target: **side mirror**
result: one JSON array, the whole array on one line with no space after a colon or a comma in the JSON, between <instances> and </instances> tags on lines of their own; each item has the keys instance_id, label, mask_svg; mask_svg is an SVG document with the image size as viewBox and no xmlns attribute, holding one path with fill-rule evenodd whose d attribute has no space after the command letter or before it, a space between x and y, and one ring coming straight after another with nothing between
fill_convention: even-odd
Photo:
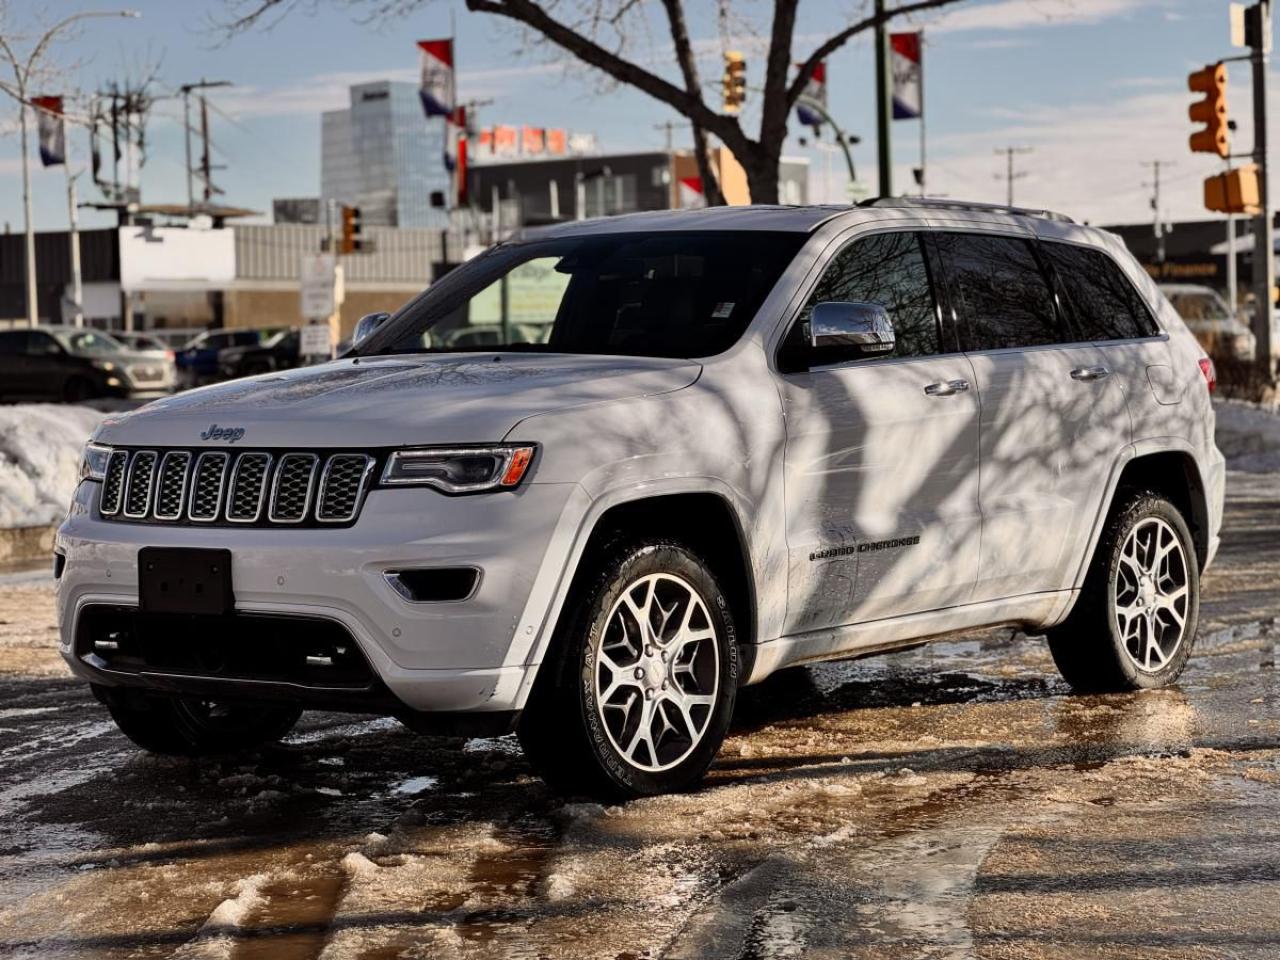
<instances>
[{"instance_id":1,"label":"side mirror","mask_svg":"<svg viewBox=\"0 0 1280 960\"><path fill-rule=\"evenodd\" d=\"M352 347L357 346L366 340L375 332L390 318L391 314L386 312L379 312L365 315L359 319L354 331L351 342Z\"/></svg>"},{"instance_id":2,"label":"side mirror","mask_svg":"<svg viewBox=\"0 0 1280 960\"><path fill-rule=\"evenodd\" d=\"M878 304L865 302L822 302L813 308L809 324L809 341L812 348L842 348L855 355L875 356L891 353L897 343L892 323L884 307Z\"/></svg>"}]
</instances>

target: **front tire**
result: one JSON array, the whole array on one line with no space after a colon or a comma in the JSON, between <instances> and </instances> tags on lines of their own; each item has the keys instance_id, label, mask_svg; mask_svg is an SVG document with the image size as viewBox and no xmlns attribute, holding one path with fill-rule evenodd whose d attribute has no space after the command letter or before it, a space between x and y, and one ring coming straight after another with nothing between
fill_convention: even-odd
<instances>
[{"instance_id":1,"label":"front tire","mask_svg":"<svg viewBox=\"0 0 1280 960\"><path fill-rule=\"evenodd\" d=\"M1199 600L1199 566L1190 532L1180 511L1164 497L1152 492L1131 493L1110 516L1075 608L1065 622L1049 632L1050 650L1063 677L1077 692L1115 692L1157 688L1173 684L1184 670L1192 648L1198 624Z\"/></svg>"},{"instance_id":2,"label":"front tire","mask_svg":"<svg viewBox=\"0 0 1280 960\"><path fill-rule=\"evenodd\" d=\"M737 640L730 608L708 564L686 546L669 540L634 540L611 550L594 581L578 594L579 604L553 642L521 719L518 736L532 764L555 791L622 799L684 790L702 778L728 731L738 684Z\"/></svg>"},{"instance_id":3,"label":"front tire","mask_svg":"<svg viewBox=\"0 0 1280 960\"><path fill-rule=\"evenodd\" d=\"M95 689L120 731L136 745L151 753L192 757L240 752L278 740L291 730L301 715L301 708L288 705L222 702L113 690Z\"/></svg>"}]
</instances>

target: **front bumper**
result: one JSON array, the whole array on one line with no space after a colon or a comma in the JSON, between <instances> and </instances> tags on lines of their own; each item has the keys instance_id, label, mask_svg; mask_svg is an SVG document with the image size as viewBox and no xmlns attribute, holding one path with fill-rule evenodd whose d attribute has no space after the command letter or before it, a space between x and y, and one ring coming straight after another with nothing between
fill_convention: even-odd
<instances>
[{"instance_id":1,"label":"front bumper","mask_svg":"<svg viewBox=\"0 0 1280 960\"><path fill-rule=\"evenodd\" d=\"M86 482L78 487L69 515L57 534L55 549L65 560L56 586L61 650L75 674L95 682L129 682L104 675L75 653L74 641L85 609L138 606L137 551L144 546L226 548L232 550L232 577L236 612L325 619L341 624L354 638L375 674L395 699L414 711L508 711L521 709L536 665L532 663L579 524L590 500L577 484L529 484L512 493L450 498L428 489L375 489L368 496L356 525L340 529L216 528L102 520L97 512L98 483ZM418 566L476 566L483 572L475 593L463 601L413 603L399 594L383 575L389 570Z\"/></svg>"}]
</instances>

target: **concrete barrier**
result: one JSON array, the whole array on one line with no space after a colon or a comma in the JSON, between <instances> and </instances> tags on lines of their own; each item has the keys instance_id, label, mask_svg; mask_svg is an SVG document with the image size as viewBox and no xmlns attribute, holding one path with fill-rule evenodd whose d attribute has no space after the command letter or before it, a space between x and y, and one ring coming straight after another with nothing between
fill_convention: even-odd
<instances>
[{"instance_id":1,"label":"concrete barrier","mask_svg":"<svg viewBox=\"0 0 1280 960\"><path fill-rule=\"evenodd\" d=\"M41 525L9 528L0 528L0 567L28 567L51 563L52 552L56 525Z\"/></svg>"}]
</instances>

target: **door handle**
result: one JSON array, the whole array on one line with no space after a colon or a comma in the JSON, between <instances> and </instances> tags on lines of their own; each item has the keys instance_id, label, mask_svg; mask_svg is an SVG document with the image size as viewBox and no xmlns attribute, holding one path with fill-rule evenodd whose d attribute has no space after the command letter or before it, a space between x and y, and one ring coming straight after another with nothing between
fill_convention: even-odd
<instances>
[{"instance_id":1,"label":"door handle","mask_svg":"<svg viewBox=\"0 0 1280 960\"><path fill-rule=\"evenodd\" d=\"M970 383L962 378L948 381L931 383L923 388L926 395L936 397L945 397L970 390Z\"/></svg>"},{"instance_id":2,"label":"door handle","mask_svg":"<svg viewBox=\"0 0 1280 960\"><path fill-rule=\"evenodd\" d=\"M1070 376L1077 381L1089 382L1103 379L1110 375L1111 371L1107 367L1099 365L1090 367L1080 367L1072 370Z\"/></svg>"}]
</instances>

